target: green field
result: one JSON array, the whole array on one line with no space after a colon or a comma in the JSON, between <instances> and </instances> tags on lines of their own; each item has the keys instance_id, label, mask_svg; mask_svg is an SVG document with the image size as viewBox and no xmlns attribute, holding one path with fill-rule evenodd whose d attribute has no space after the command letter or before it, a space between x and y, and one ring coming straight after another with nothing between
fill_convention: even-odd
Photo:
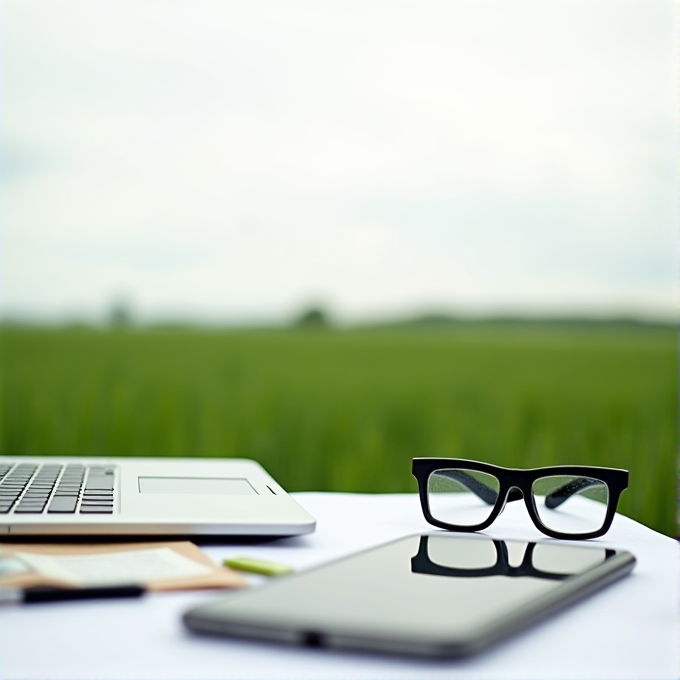
<instances>
[{"instance_id":1,"label":"green field","mask_svg":"<svg viewBox=\"0 0 680 680\"><path fill-rule=\"evenodd\" d=\"M261 462L288 490L330 490L372 492L415 491L409 463L413 456L456 456L521 467L572 463L623 467L631 470L631 484L618 509L660 531L676 534L677 340L674 330L651 327L572 328L461 324L442 329L226 331L219 330L59 330L7 328L1 331L0 452L7 454L251 457Z\"/></svg>"}]
</instances>

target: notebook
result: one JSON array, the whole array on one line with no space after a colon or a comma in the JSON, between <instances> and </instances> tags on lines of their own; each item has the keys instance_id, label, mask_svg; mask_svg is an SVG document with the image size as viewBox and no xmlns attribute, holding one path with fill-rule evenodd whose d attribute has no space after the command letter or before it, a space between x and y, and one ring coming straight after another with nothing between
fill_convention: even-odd
<instances>
[{"instance_id":1,"label":"notebook","mask_svg":"<svg viewBox=\"0 0 680 680\"><path fill-rule=\"evenodd\" d=\"M244 459L28 457L4 457L0 458L0 536L158 536L288 536L314 532L316 521L255 461Z\"/></svg>"}]
</instances>

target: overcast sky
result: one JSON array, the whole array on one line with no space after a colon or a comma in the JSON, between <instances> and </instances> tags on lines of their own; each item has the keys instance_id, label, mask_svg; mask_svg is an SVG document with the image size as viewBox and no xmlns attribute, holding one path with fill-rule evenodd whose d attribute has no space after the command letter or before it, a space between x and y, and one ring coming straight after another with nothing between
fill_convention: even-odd
<instances>
[{"instance_id":1,"label":"overcast sky","mask_svg":"<svg viewBox=\"0 0 680 680\"><path fill-rule=\"evenodd\" d=\"M321 302L346 321L432 310L457 312L606 313L671 316L678 307L678 197L676 187L677 23L671 0L7 0L2 3L2 203L0 315L101 316L114 299L127 298L140 318L187 316L211 321L285 320L309 303Z\"/></svg>"}]
</instances>

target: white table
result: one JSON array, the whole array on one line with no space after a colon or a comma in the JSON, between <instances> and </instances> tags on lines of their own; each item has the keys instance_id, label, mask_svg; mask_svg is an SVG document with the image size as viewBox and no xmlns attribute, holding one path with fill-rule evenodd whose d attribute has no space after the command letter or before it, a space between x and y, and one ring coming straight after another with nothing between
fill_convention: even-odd
<instances>
[{"instance_id":1,"label":"white table","mask_svg":"<svg viewBox=\"0 0 680 680\"><path fill-rule=\"evenodd\" d=\"M633 574L581 603L478 656L464 661L425 661L195 636L186 631L179 620L183 611L195 604L226 595L212 592L186 592L149 595L140 600L95 601L25 607L5 607L0 613L0 677L4 680L122 680L331 679L340 678L379 679L578 680L677 680L680 676L680 551L676 542L620 515L606 537L590 543L629 549L639 560ZM203 548L215 559L246 554L288 563L301 570L399 537L433 529L423 519L415 494L377 495L301 493L295 497L319 520L316 534L259 544L212 546ZM542 539L529 520L522 504L511 504L486 534L496 538Z\"/></svg>"}]
</instances>

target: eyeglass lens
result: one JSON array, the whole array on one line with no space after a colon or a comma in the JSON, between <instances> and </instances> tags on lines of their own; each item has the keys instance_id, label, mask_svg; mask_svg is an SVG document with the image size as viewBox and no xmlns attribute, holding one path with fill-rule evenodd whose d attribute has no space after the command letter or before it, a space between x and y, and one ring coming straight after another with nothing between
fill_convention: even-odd
<instances>
[{"instance_id":1,"label":"eyeglass lens","mask_svg":"<svg viewBox=\"0 0 680 680\"><path fill-rule=\"evenodd\" d=\"M562 475L542 477L533 482L531 490L537 513L544 526L551 530L575 535L589 533L600 529L604 524L609 497L609 489L604 481L588 477ZM500 484L496 477L487 473L461 468L438 469L429 476L427 484L428 505L433 518L459 527L469 527L483 523L488 519L498 498Z\"/></svg>"},{"instance_id":2,"label":"eyeglass lens","mask_svg":"<svg viewBox=\"0 0 680 680\"><path fill-rule=\"evenodd\" d=\"M609 489L605 482L593 478L574 476L547 476L536 480L532 485L532 493L536 509L541 522L548 528L555 531L574 534L588 533L600 529L604 524L609 497Z\"/></svg>"},{"instance_id":3,"label":"eyeglass lens","mask_svg":"<svg viewBox=\"0 0 680 680\"><path fill-rule=\"evenodd\" d=\"M498 479L492 475L483 472L454 468L435 470L429 477L427 485L428 501L431 515L437 520L463 527L477 525L488 519L497 500L500 485Z\"/></svg>"}]
</instances>

